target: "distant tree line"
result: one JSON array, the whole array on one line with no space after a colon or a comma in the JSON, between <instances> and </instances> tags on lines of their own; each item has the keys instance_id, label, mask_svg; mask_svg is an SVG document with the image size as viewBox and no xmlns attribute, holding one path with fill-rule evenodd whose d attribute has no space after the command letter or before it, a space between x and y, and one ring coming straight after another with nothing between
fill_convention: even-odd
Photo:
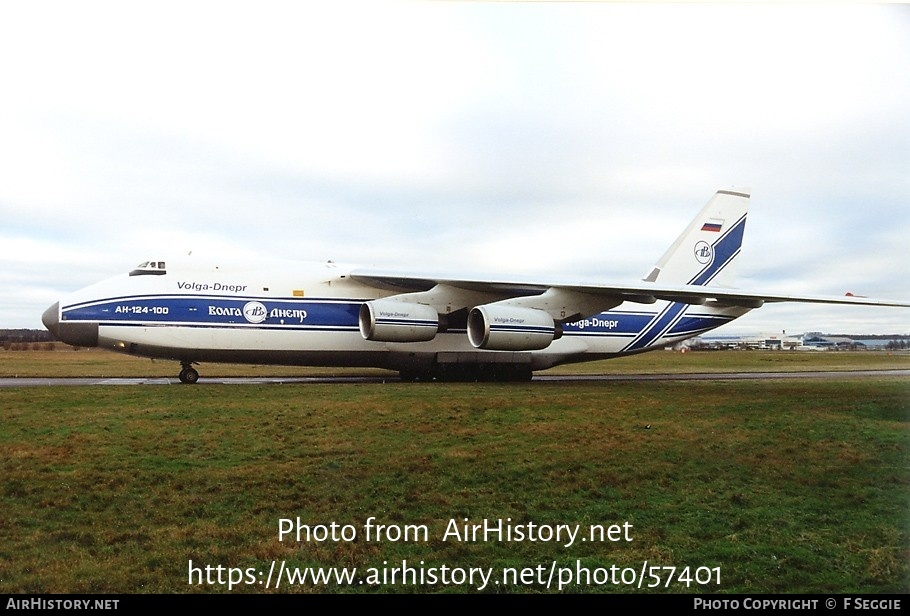
<instances>
[{"instance_id":1,"label":"distant tree line","mask_svg":"<svg viewBox=\"0 0 910 616\"><path fill-rule=\"evenodd\" d=\"M47 330L25 329L0 329L0 347L7 351L34 350L55 350L54 338Z\"/></svg>"}]
</instances>

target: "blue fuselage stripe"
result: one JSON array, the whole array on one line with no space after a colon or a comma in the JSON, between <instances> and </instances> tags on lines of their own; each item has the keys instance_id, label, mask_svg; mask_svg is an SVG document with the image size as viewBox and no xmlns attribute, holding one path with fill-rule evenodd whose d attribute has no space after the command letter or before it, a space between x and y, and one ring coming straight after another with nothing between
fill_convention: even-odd
<instances>
[{"instance_id":1,"label":"blue fuselage stripe","mask_svg":"<svg viewBox=\"0 0 910 616\"><path fill-rule=\"evenodd\" d=\"M359 310L364 300L331 298L279 299L256 297L231 297L187 294L183 295L144 295L115 297L65 306L62 311L62 320L68 322L95 322L105 326L126 327L169 327L252 329L278 329L284 331L359 332ZM659 312L618 310L606 312L563 325L563 336L575 337L625 338L631 340L623 350L639 350L664 337L677 337L702 333L730 321L734 317L705 313L686 314L687 304L671 303ZM511 333L553 334L552 327L517 324L493 324L490 331ZM438 322L416 319L381 319L381 324L388 326L438 328ZM448 333L464 333L464 329Z\"/></svg>"},{"instance_id":2,"label":"blue fuselage stripe","mask_svg":"<svg viewBox=\"0 0 910 616\"><path fill-rule=\"evenodd\" d=\"M234 298L219 296L181 295L144 295L119 297L65 306L62 311L62 320L98 322L103 325L112 324L204 326L257 326L262 327L294 325L309 328L339 327L358 328L358 316L362 300L280 299L258 298Z\"/></svg>"}]
</instances>

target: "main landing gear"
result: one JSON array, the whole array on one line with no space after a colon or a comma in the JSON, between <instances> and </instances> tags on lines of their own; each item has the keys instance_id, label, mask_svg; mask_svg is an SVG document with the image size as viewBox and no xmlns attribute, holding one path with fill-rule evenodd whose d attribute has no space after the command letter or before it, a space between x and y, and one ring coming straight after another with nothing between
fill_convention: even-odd
<instances>
[{"instance_id":1,"label":"main landing gear","mask_svg":"<svg viewBox=\"0 0 910 616\"><path fill-rule=\"evenodd\" d=\"M181 362L182 369L178 376L179 380L184 384L194 384L199 380L199 372L193 368L190 362Z\"/></svg>"}]
</instances>

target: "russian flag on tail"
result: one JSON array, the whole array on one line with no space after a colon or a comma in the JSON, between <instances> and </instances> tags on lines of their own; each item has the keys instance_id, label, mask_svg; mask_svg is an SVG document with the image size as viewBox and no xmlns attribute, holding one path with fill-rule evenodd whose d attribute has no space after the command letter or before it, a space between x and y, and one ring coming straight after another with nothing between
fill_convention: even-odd
<instances>
[{"instance_id":1,"label":"russian flag on tail","mask_svg":"<svg viewBox=\"0 0 910 616\"><path fill-rule=\"evenodd\" d=\"M724 221L725 220L719 219L714 219L712 218L704 223L701 229L702 231L719 232L721 231Z\"/></svg>"}]
</instances>

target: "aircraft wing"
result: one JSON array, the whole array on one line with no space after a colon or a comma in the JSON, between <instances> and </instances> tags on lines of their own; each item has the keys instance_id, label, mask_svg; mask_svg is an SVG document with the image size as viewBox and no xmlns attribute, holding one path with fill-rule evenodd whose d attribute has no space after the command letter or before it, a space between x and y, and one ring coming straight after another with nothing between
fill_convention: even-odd
<instances>
[{"instance_id":1,"label":"aircraft wing","mask_svg":"<svg viewBox=\"0 0 910 616\"><path fill-rule=\"evenodd\" d=\"M635 281L627 283L573 282L550 280L533 280L520 277L503 276L487 279L468 277L464 278L424 273L411 275L399 272L368 269L358 269L349 273L351 278L361 283L387 290L396 290L416 299L433 294L434 289L447 288L446 298L465 298L462 302L455 301L461 308L473 306L471 299L480 294L484 299L549 310L544 299L556 294L562 296L564 314L592 315L626 301L647 304L662 300L698 305L713 302L724 305L757 308L765 303L793 302L900 307L910 307L910 302L854 296L798 295L750 291L724 287L692 285L669 285L645 281Z\"/></svg>"}]
</instances>

